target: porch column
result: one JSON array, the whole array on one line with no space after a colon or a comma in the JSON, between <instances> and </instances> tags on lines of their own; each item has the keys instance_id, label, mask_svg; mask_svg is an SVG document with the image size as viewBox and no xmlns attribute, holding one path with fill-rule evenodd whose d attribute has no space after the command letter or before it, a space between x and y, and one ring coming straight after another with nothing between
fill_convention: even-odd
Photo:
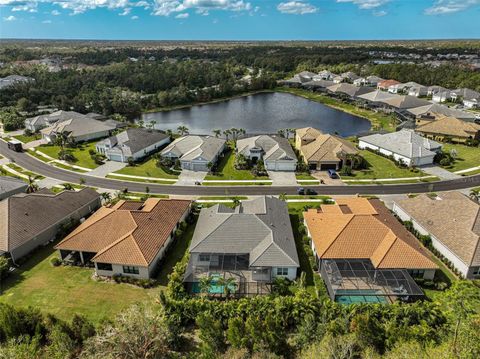
<instances>
[{"instance_id":1,"label":"porch column","mask_svg":"<svg viewBox=\"0 0 480 359\"><path fill-rule=\"evenodd\" d=\"M80 251L79 253L80 255L81 263L84 264L85 264L83 256L83 252Z\"/></svg>"}]
</instances>

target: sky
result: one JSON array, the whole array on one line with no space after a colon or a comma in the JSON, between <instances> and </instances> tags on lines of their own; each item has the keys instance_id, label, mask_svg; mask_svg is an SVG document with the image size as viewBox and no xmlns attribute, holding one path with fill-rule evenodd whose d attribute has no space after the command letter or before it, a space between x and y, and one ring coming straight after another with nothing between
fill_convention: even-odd
<instances>
[{"instance_id":1,"label":"sky","mask_svg":"<svg viewBox=\"0 0 480 359\"><path fill-rule=\"evenodd\" d=\"M149 40L379 40L412 39L480 39L480 0L0 0L0 38L76 39Z\"/></svg>"}]
</instances>

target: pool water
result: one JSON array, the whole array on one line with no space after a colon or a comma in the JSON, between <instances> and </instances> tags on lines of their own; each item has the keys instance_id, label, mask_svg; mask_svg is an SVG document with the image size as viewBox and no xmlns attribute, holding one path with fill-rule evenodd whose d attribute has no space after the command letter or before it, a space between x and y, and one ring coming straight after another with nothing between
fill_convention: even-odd
<instances>
[{"instance_id":1,"label":"pool water","mask_svg":"<svg viewBox=\"0 0 480 359\"><path fill-rule=\"evenodd\" d=\"M212 274L211 276L212 280L208 293L213 294L223 294L224 292L224 287L225 286L216 284L221 275L219 274ZM201 292L199 283L195 282L192 287L192 292L196 294ZM233 284L229 286L229 288L231 293L235 292L236 288L237 287Z\"/></svg>"},{"instance_id":2,"label":"pool water","mask_svg":"<svg viewBox=\"0 0 480 359\"><path fill-rule=\"evenodd\" d=\"M338 290L335 297L335 301L342 304L368 303L377 303L388 304L388 301L386 297L374 294L380 294L375 290Z\"/></svg>"}]
</instances>

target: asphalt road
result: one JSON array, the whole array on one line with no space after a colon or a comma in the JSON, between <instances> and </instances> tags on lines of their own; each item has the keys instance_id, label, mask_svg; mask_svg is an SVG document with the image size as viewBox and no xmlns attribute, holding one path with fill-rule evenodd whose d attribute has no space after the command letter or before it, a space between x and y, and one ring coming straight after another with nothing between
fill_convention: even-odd
<instances>
[{"instance_id":1,"label":"asphalt road","mask_svg":"<svg viewBox=\"0 0 480 359\"><path fill-rule=\"evenodd\" d=\"M83 173L76 173L51 166L24 153L19 153L9 150L5 141L0 141L0 154L10 159L22 167L38 174L66 182L79 183L82 177L87 185L100 188L119 190L126 188L133 192L144 192L147 185L151 193L177 195L225 196L236 195L277 195L282 193L291 194L296 194L296 186L290 186L179 186L152 184L125 181L94 177ZM327 185L308 186L320 194L331 195L352 195L357 194L374 195L419 193L454 190L480 186L480 175L476 175L452 180L426 183L404 184L378 185L326 186Z\"/></svg>"}]
</instances>

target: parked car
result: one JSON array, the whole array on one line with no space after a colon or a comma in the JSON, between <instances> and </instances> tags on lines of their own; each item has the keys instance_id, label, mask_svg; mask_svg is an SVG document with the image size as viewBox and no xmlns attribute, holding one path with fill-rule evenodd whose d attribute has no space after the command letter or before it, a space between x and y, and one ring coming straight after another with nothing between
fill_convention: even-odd
<instances>
[{"instance_id":1,"label":"parked car","mask_svg":"<svg viewBox=\"0 0 480 359\"><path fill-rule=\"evenodd\" d=\"M317 195L317 192L315 190L308 188L306 189L302 187L297 189L297 194L300 195Z\"/></svg>"},{"instance_id":2,"label":"parked car","mask_svg":"<svg viewBox=\"0 0 480 359\"><path fill-rule=\"evenodd\" d=\"M22 143L20 141L14 140L10 140L8 143L8 148L16 152L22 152L23 150Z\"/></svg>"},{"instance_id":3,"label":"parked car","mask_svg":"<svg viewBox=\"0 0 480 359\"><path fill-rule=\"evenodd\" d=\"M305 195L305 189L302 187L301 187L297 189L297 194L300 195Z\"/></svg>"},{"instance_id":4,"label":"parked car","mask_svg":"<svg viewBox=\"0 0 480 359\"><path fill-rule=\"evenodd\" d=\"M306 195L317 195L317 192L315 190L308 188L306 190Z\"/></svg>"},{"instance_id":5,"label":"parked car","mask_svg":"<svg viewBox=\"0 0 480 359\"><path fill-rule=\"evenodd\" d=\"M338 178L338 175L336 171L332 169L329 169L327 172L330 178L334 179Z\"/></svg>"}]
</instances>

